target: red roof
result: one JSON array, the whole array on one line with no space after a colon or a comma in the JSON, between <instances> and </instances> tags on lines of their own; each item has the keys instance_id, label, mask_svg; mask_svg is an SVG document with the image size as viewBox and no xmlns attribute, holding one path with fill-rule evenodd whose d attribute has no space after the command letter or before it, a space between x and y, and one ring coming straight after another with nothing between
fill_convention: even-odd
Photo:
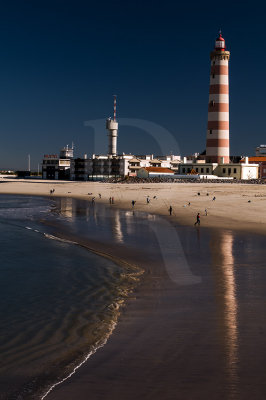
<instances>
[{"instance_id":1,"label":"red roof","mask_svg":"<svg viewBox=\"0 0 266 400\"><path fill-rule=\"evenodd\" d=\"M248 161L251 162L255 162L257 163L262 162L266 162L266 156L255 156L253 157L248 157ZM246 159L241 159L240 163L241 162L244 162L245 160Z\"/></svg>"},{"instance_id":2,"label":"red roof","mask_svg":"<svg viewBox=\"0 0 266 400\"><path fill-rule=\"evenodd\" d=\"M144 169L149 172L162 173L167 173L172 174L175 172L168 168L156 167L145 167Z\"/></svg>"},{"instance_id":3,"label":"red roof","mask_svg":"<svg viewBox=\"0 0 266 400\"><path fill-rule=\"evenodd\" d=\"M215 40L220 41L225 41L221 34L222 33L220 33L218 38Z\"/></svg>"}]
</instances>

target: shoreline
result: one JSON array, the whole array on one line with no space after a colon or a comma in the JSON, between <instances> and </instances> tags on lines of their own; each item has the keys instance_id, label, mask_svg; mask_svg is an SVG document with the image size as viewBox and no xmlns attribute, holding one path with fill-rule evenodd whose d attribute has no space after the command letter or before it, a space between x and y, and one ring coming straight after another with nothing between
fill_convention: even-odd
<instances>
[{"instance_id":1,"label":"shoreline","mask_svg":"<svg viewBox=\"0 0 266 400\"><path fill-rule=\"evenodd\" d=\"M6 184L0 186L0 194L30 195L37 196L75 198L91 202L94 196L97 203L109 205L109 198L114 196L114 207L124 210L132 210L131 200L136 200L134 210L167 217L182 226L193 226L198 212L201 216L201 225L205 227L230 229L242 231L251 231L255 233L266 234L266 216L264 211L266 204L266 185L262 185L215 183L175 183L119 184L95 182L37 181L20 180L22 181L6 180L1 182ZM170 217L168 211L171 204L174 214ZM50 190L55 187L55 193L50 196ZM148 195L150 199L150 204L146 200ZM97 196L101 192L101 199ZM207 216L204 215L207 208Z\"/></svg>"},{"instance_id":2,"label":"shoreline","mask_svg":"<svg viewBox=\"0 0 266 400\"><path fill-rule=\"evenodd\" d=\"M62 384L57 384L51 392L43 398L50 400L72 400L76 397L80 400L88 400L88 393L96 400L115 400L120 399L133 400L137 398L175 400L180 392L181 398L204 399L208 393L217 393L216 400L229 397L231 385L221 363L216 360L227 358L230 361L234 354L227 356L228 343L217 345L217 336L216 315L212 313L216 303L208 300L213 296L212 289L204 280L199 284L187 284L183 287L170 280L169 272L165 266L159 248L156 254L151 253L146 258L144 246L139 252L129 250L123 245L118 245L115 249L112 243L99 243L91 241L88 250L102 252L104 245L104 253L109 255L115 252L115 256L126 260L130 264L139 265L144 271L139 283L125 302L125 307L120 308L120 316L114 332L110 335L106 344L98 349L88 362L84 362L71 377L66 379ZM224 232L220 226L209 235L209 230L201 230L201 239L198 243L200 230L187 226L179 228L179 232L188 238L183 242L192 241L190 248L196 254L188 255L192 268L199 277L210 268L207 254L199 257L200 246L213 237L219 236L211 250L213 258L230 262L230 249L233 235L228 227ZM218 323L224 325L225 338L231 326L229 319L221 313ZM202 356L207 353L207 361L206 372L201 372ZM216 288L229 284L229 277L221 275L224 282ZM252 237L252 229L247 229L242 238ZM201 378L211 371L212 379L208 382ZM123 200L110 207L122 209ZM171 220L171 225L175 226L176 219L162 217L167 221ZM73 240L73 236L63 233L61 237ZM224 307L228 307L227 294L224 293ZM75 198L88 200L87 196L78 194ZM142 201L143 211L152 214L145 206L145 201ZM200 380L195 379L197 373L200 365ZM216 392L217 386L221 386L221 392ZM67 198L71 200L71 196L58 196ZM220 243L224 243L226 247L220 247ZM102 201L102 206L106 205L106 201ZM60 228L55 236L60 235ZM195 380L189 378L191 373ZM186 367L183 371L182 362ZM212 273L218 274L215 269ZM178 374L178 387L176 379ZM39 193L34 195L43 196Z\"/></svg>"},{"instance_id":3,"label":"shoreline","mask_svg":"<svg viewBox=\"0 0 266 400\"><path fill-rule=\"evenodd\" d=\"M159 400L163 398L170 400L187 398L201 400L205 400L207 396L220 400L228 398L238 389L244 394L247 387L238 385L237 374L238 360L245 355L245 345L238 357L238 336L239 322L234 313L237 297L233 290L236 277L233 268L233 243L241 248L243 240L249 242L251 237L256 240L251 233L240 234L218 228L210 233L209 229L198 230L191 227L178 227L178 233L185 236L182 244L187 250L188 261L196 277L203 278L193 282L179 284L171 278L159 246L147 250L142 246L139 253L122 245L115 249L109 245L112 250L141 266L145 270L140 282L121 310L117 326L105 346L101 348L68 379L51 391L45 400L72 400L76 398L86 400L90 397L96 400L134 400L138 398L149 400ZM253 388L249 370L241 379ZM263 370L259 377L259 387L264 384ZM232 300L228 302L228 294L231 289ZM156 220L151 219L150 225L154 224ZM165 243L170 240L170 231ZM175 237L171 244L175 246ZM172 254L172 246L168 252ZM214 290L212 279L216 285ZM254 335L250 339L253 344ZM241 268L242 274L246 268Z\"/></svg>"}]
</instances>

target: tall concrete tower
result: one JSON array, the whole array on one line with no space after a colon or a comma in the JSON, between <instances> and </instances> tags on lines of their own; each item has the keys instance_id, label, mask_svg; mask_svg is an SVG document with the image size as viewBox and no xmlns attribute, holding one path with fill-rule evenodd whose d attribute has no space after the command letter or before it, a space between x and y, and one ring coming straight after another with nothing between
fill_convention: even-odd
<instances>
[{"instance_id":1,"label":"tall concrete tower","mask_svg":"<svg viewBox=\"0 0 266 400\"><path fill-rule=\"evenodd\" d=\"M229 163L229 93L228 70L228 64L230 55L230 51L226 51L225 41L220 32L219 36L216 40L215 44L215 48L210 54L211 63L210 82L209 94L208 117L208 125L206 147L206 162L223 163Z\"/></svg>"},{"instance_id":2,"label":"tall concrete tower","mask_svg":"<svg viewBox=\"0 0 266 400\"><path fill-rule=\"evenodd\" d=\"M114 95L114 115L112 120L111 117L106 120L106 128L109 132L108 133L109 138L108 151L108 155L116 156L117 154L117 145L118 127L118 123L116 120L116 95Z\"/></svg>"}]
</instances>

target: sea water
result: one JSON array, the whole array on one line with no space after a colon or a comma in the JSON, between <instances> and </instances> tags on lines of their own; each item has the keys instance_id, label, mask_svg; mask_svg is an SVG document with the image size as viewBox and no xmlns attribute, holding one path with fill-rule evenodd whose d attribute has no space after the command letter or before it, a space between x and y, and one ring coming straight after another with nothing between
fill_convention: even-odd
<instances>
[{"instance_id":1,"label":"sea water","mask_svg":"<svg viewBox=\"0 0 266 400\"><path fill-rule=\"evenodd\" d=\"M72 242L56 238L48 233L46 228L39 219L53 218L54 203L50 200L36 197L0 195L0 258L0 319L1 323L0 338L0 399L36 399L41 397L51 385L65 378L78 365L96 349L103 344L115 325L117 316L117 304L121 302L130 285L123 268L112 261L94 254Z\"/></svg>"}]
</instances>

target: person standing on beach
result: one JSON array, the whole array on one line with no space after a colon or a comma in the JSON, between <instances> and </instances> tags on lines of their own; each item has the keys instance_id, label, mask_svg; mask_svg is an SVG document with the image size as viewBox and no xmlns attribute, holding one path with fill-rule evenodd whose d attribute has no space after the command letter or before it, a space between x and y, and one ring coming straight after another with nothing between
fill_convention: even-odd
<instances>
[{"instance_id":1,"label":"person standing on beach","mask_svg":"<svg viewBox=\"0 0 266 400\"><path fill-rule=\"evenodd\" d=\"M207 213L207 209L205 207L205 216L209 215Z\"/></svg>"},{"instance_id":2,"label":"person standing on beach","mask_svg":"<svg viewBox=\"0 0 266 400\"><path fill-rule=\"evenodd\" d=\"M111 200L112 204L114 204L114 197L112 197Z\"/></svg>"},{"instance_id":3,"label":"person standing on beach","mask_svg":"<svg viewBox=\"0 0 266 400\"><path fill-rule=\"evenodd\" d=\"M200 225L200 213L198 213L196 219L196 221L194 225Z\"/></svg>"},{"instance_id":4,"label":"person standing on beach","mask_svg":"<svg viewBox=\"0 0 266 400\"><path fill-rule=\"evenodd\" d=\"M136 201L134 200L132 200L132 208L134 208Z\"/></svg>"},{"instance_id":5,"label":"person standing on beach","mask_svg":"<svg viewBox=\"0 0 266 400\"><path fill-rule=\"evenodd\" d=\"M112 204L112 197L109 198L109 203Z\"/></svg>"},{"instance_id":6,"label":"person standing on beach","mask_svg":"<svg viewBox=\"0 0 266 400\"><path fill-rule=\"evenodd\" d=\"M171 217L172 213L172 209L173 210L171 205L170 204L169 210L169 214Z\"/></svg>"}]
</instances>

